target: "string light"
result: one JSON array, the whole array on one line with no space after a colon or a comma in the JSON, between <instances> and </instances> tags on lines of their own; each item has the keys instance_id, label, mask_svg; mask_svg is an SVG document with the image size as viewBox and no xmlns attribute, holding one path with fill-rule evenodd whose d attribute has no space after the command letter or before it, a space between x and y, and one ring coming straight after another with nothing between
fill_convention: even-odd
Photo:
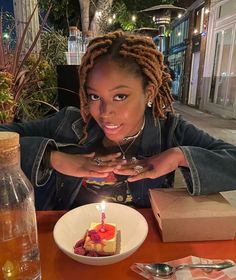
<instances>
[{"instance_id":1,"label":"string light","mask_svg":"<svg viewBox=\"0 0 236 280\"><path fill-rule=\"evenodd\" d=\"M4 32L3 35L4 40L5 39L9 39L10 37L8 33Z\"/></svg>"},{"instance_id":2,"label":"string light","mask_svg":"<svg viewBox=\"0 0 236 280\"><path fill-rule=\"evenodd\" d=\"M99 17L101 17L102 13L101 11L96 11L95 16L96 14L97 19Z\"/></svg>"},{"instance_id":3,"label":"string light","mask_svg":"<svg viewBox=\"0 0 236 280\"><path fill-rule=\"evenodd\" d=\"M181 18L182 16L182 14L180 12L178 15L178 18Z\"/></svg>"},{"instance_id":4,"label":"string light","mask_svg":"<svg viewBox=\"0 0 236 280\"><path fill-rule=\"evenodd\" d=\"M136 16L134 14L131 19L132 19L133 22L137 21L136 20Z\"/></svg>"}]
</instances>

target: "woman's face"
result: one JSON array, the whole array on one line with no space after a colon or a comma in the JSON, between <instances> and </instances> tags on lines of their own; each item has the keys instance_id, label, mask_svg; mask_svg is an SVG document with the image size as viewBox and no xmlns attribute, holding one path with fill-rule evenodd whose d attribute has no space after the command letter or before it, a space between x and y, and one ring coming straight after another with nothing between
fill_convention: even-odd
<instances>
[{"instance_id":1,"label":"woman's face","mask_svg":"<svg viewBox=\"0 0 236 280\"><path fill-rule=\"evenodd\" d=\"M142 86L142 80L133 74L123 69L113 62L106 61L97 63L93 69L89 73L86 87L89 103L89 109L90 113L105 133L106 137L112 141L121 143L124 137L131 136L137 133L142 126L144 119L144 113L150 91L146 88L145 92Z\"/></svg>"}]
</instances>

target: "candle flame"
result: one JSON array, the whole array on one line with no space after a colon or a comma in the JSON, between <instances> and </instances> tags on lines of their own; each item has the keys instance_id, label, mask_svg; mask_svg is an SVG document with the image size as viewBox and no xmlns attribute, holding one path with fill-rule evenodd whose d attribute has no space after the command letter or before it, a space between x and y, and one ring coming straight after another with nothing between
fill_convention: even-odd
<instances>
[{"instance_id":1,"label":"candle flame","mask_svg":"<svg viewBox=\"0 0 236 280\"><path fill-rule=\"evenodd\" d=\"M99 212L104 213L105 211L106 205L105 201L102 201L102 202L96 205L96 207Z\"/></svg>"}]
</instances>

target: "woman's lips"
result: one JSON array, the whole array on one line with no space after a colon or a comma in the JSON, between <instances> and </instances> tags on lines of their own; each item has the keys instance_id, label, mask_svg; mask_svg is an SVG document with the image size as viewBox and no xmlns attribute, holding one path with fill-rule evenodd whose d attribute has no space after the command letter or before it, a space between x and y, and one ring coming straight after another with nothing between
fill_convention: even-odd
<instances>
[{"instance_id":1,"label":"woman's lips","mask_svg":"<svg viewBox=\"0 0 236 280\"><path fill-rule=\"evenodd\" d=\"M106 134L116 134L120 129L122 125L119 125L104 123L102 125L103 130L105 133Z\"/></svg>"}]
</instances>

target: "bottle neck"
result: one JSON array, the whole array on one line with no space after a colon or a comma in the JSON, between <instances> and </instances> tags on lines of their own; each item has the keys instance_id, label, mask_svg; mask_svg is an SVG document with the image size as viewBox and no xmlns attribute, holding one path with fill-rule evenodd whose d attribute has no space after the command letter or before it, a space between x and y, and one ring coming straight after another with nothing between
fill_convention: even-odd
<instances>
[{"instance_id":1,"label":"bottle neck","mask_svg":"<svg viewBox=\"0 0 236 280\"><path fill-rule=\"evenodd\" d=\"M69 35L69 37L74 36L76 36L76 30L70 30Z\"/></svg>"},{"instance_id":2,"label":"bottle neck","mask_svg":"<svg viewBox=\"0 0 236 280\"><path fill-rule=\"evenodd\" d=\"M19 146L15 146L17 147L13 147L13 148L0 151L0 169L15 165L19 165L20 161L20 157Z\"/></svg>"}]
</instances>

